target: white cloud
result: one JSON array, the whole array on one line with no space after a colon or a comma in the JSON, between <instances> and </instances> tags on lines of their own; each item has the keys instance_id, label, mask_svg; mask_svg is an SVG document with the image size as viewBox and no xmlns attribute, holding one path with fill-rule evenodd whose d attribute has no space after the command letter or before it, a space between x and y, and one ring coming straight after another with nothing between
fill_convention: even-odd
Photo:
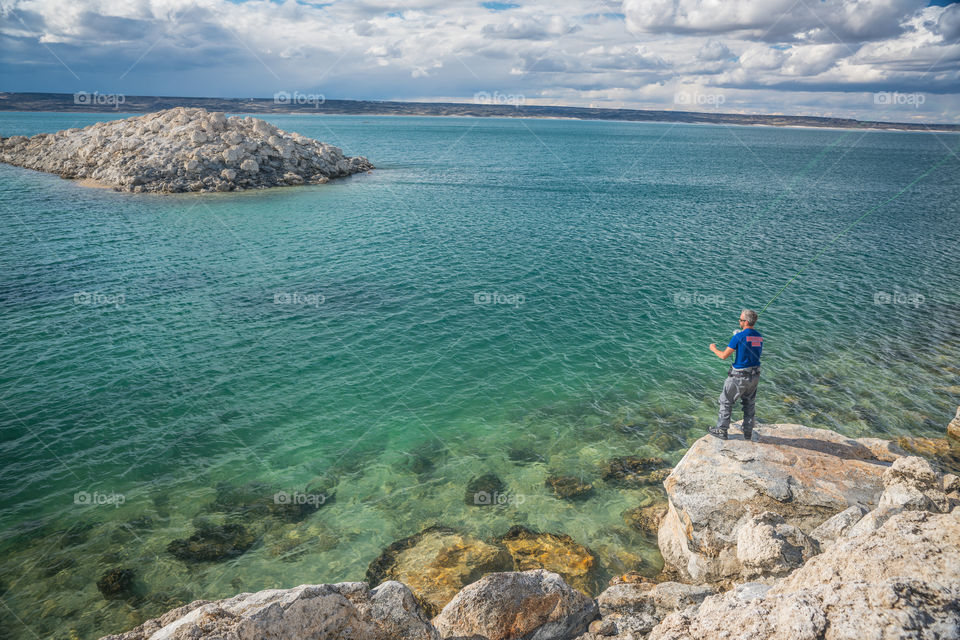
<instances>
[{"instance_id":1,"label":"white cloud","mask_svg":"<svg viewBox=\"0 0 960 640\"><path fill-rule=\"evenodd\" d=\"M817 0L624 0L623 6L628 26L636 32L663 32L713 34L718 33L736 33L746 39L771 41L802 40L821 42L834 41L851 41L895 36L900 30L899 23L903 17L919 10L927 4L922 0L832 0L828 2Z\"/></svg>"},{"instance_id":2,"label":"white cloud","mask_svg":"<svg viewBox=\"0 0 960 640\"><path fill-rule=\"evenodd\" d=\"M792 47L788 52L786 59L783 63L781 69L784 75L798 77L817 76L834 66L839 59L850 53L850 49L846 45L838 44L826 44L822 45L809 45Z\"/></svg>"},{"instance_id":3,"label":"white cloud","mask_svg":"<svg viewBox=\"0 0 960 640\"><path fill-rule=\"evenodd\" d=\"M7 90L65 91L92 90L174 95L270 95L279 89L319 91L331 98L415 99L434 96L467 100L482 90L526 95L528 103L674 109L674 95L681 89L703 95L725 95L724 110L880 117L891 117L863 98L878 90L921 90L943 97L927 99L921 118L959 120L960 66L960 5L926 7L918 0L530 0L504 11L491 10L472 0L331 0L314 2L251 0L2 0L4 20L0 25L0 60ZM70 68L69 73L49 51L54 51Z\"/></svg>"},{"instance_id":4,"label":"white cloud","mask_svg":"<svg viewBox=\"0 0 960 640\"><path fill-rule=\"evenodd\" d=\"M697 55L697 59L703 61L715 61L728 59L733 55L727 46L721 42L711 39L704 43L699 49Z\"/></svg>"}]
</instances>

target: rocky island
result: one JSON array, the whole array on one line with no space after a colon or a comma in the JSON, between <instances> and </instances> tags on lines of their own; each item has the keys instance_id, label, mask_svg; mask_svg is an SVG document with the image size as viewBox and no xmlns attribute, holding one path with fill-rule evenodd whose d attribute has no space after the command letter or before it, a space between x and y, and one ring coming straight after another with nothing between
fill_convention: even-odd
<instances>
[{"instance_id":1,"label":"rocky island","mask_svg":"<svg viewBox=\"0 0 960 640\"><path fill-rule=\"evenodd\" d=\"M960 478L941 469L938 461L909 454L920 439L852 439L828 430L788 424L759 425L755 440L700 438L663 481L667 502L645 512L641 522L656 533L665 563L663 572L653 579L632 572L615 578L595 599L586 594L589 550L566 536L536 533L518 526L496 541L471 540L447 527L433 527L395 544L372 563L365 582L309 585L241 594L218 602L196 601L106 640L173 640L225 638L459 640L763 640L960 639ZM960 444L960 410L942 442L944 450L955 451Z\"/></svg>"},{"instance_id":2,"label":"rocky island","mask_svg":"<svg viewBox=\"0 0 960 640\"><path fill-rule=\"evenodd\" d=\"M85 184L136 193L163 193L228 191L320 183L372 169L373 165L364 157L348 157L337 147L294 133L288 133L258 118L231 116L198 108L178 107L127 119L97 123L81 129L69 129L50 134L0 138L0 162L56 174L64 178L83 180Z\"/></svg>"}]
</instances>

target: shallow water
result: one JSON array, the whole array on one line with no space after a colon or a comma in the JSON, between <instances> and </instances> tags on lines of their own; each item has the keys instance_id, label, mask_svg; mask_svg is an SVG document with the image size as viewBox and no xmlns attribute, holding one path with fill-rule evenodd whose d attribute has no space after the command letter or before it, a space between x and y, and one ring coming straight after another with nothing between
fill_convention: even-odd
<instances>
[{"instance_id":1,"label":"shallow water","mask_svg":"<svg viewBox=\"0 0 960 640\"><path fill-rule=\"evenodd\" d=\"M9 637L94 637L128 628L181 602L304 583L363 579L366 567L387 544L439 522L488 538L518 524L569 535L598 552L607 575L637 568L653 576L660 568L655 542L626 526L622 511L660 498L655 488L629 489L601 481L599 468L614 455L663 456L673 464L712 421L726 367L706 347L728 341L742 307L762 308L812 258L825 249L769 306L757 326L766 336L758 419L831 428L852 436L941 436L960 399L960 255L956 240L960 162L950 159L830 244L851 222L893 197L960 143L958 135L573 121L277 115L268 121L370 157L377 171L321 186L214 195L142 196L85 188L52 176L0 165L0 298L5 330L0 348L2 599L0 626ZM191 535L197 522L241 521L263 538L251 550L229 561L186 565L166 551L169 541ZM243 485L256 500L321 486L336 496L301 523L232 512L216 496ZM99 114L0 114L1 135L54 131L107 119ZM509 487L505 506L484 509L464 502L469 478L495 472ZM104 601L94 583L113 566L134 568L137 599ZM549 473L577 474L597 485L585 502L558 501L543 484Z\"/></svg>"}]
</instances>

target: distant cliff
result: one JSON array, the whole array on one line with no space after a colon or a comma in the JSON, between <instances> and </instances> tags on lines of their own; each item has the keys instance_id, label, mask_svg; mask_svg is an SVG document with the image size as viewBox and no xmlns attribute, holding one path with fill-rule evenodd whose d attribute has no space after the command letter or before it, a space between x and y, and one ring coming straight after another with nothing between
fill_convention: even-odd
<instances>
[{"instance_id":1,"label":"distant cliff","mask_svg":"<svg viewBox=\"0 0 960 640\"><path fill-rule=\"evenodd\" d=\"M558 118L741 125L790 126L928 131L960 131L960 124L928 124L867 121L839 118L781 115L752 115L712 112L668 111L498 104L483 104L334 100L314 100L305 102L286 96L241 99L143 96L124 95L121 99L92 100L88 94L18 93L0 92L0 111L103 112L118 111L130 113L157 111L181 106L236 113L294 113L327 114L439 116Z\"/></svg>"}]
</instances>

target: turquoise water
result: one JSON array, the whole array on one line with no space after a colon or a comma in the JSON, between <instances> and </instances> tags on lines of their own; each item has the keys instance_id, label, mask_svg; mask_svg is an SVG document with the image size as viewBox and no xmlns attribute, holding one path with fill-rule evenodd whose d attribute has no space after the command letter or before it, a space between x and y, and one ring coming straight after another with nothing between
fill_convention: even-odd
<instances>
[{"instance_id":1,"label":"turquoise water","mask_svg":"<svg viewBox=\"0 0 960 640\"><path fill-rule=\"evenodd\" d=\"M4 331L0 351L1 626L10 638L97 638L192 599L304 583L362 579L367 566L387 544L437 522L489 538L516 524L570 535L599 554L607 576L635 568L653 576L660 568L655 542L625 525L621 512L659 498L655 488L628 489L602 482L599 467L615 455L663 456L673 464L711 422L726 367L706 346L728 341L742 307L763 308L809 260L825 249L768 307L757 326L766 336L758 419L832 428L852 436L941 436L960 399L960 250L957 245L960 161L952 157L879 209L960 144L958 135L544 120L277 116L268 121L369 157L378 170L318 187L211 195L143 196L91 189L51 176L0 164L0 294ZM244 486L260 498L322 486L336 497L300 523L247 518L260 541L244 554L224 562L184 564L165 550L170 540L189 536L198 521L225 517L210 505L219 489ZM0 113L0 134L30 134L91 124L103 115ZM478 508L463 500L469 478L497 473L513 499L500 508ZM105 601L94 584L105 570L120 566L134 569L138 599ZM558 501L543 484L549 473L579 474L598 488L583 502ZM876 210L830 245L850 223Z\"/></svg>"}]
</instances>

